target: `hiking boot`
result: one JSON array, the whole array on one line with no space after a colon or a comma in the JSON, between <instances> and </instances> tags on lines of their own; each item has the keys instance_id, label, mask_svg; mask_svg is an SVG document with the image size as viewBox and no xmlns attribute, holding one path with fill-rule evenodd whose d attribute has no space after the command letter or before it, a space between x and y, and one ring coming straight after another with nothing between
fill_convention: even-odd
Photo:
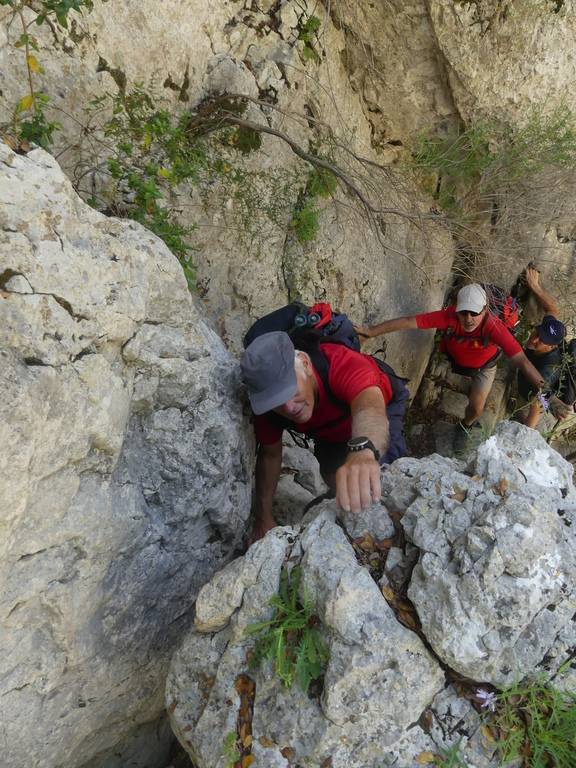
<instances>
[{"instance_id":1,"label":"hiking boot","mask_svg":"<svg viewBox=\"0 0 576 768\"><path fill-rule=\"evenodd\" d=\"M457 457L465 455L473 446L477 444L480 432L476 431L482 429L480 422L475 422L471 425L466 425L460 420L456 426L456 430L454 435L453 446L454 453Z\"/></svg>"}]
</instances>

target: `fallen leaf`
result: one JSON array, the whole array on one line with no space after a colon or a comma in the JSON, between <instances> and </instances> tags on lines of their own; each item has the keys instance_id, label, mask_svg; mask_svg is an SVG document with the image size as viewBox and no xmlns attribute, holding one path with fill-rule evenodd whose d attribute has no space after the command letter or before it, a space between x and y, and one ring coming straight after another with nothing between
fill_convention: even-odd
<instances>
[{"instance_id":1,"label":"fallen leaf","mask_svg":"<svg viewBox=\"0 0 576 768\"><path fill-rule=\"evenodd\" d=\"M413 630L417 630L418 626L417 622L413 614L407 611L398 611L398 617L401 623Z\"/></svg>"},{"instance_id":2,"label":"fallen leaf","mask_svg":"<svg viewBox=\"0 0 576 768\"><path fill-rule=\"evenodd\" d=\"M168 708L168 712L171 713L173 713L177 707L178 705L178 701L173 701Z\"/></svg>"},{"instance_id":3,"label":"fallen leaf","mask_svg":"<svg viewBox=\"0 0 576 768\"><path fill-rule=\"evenodd\" d=\"M250 695L254 690L254 681L247 675L242 674L237 677L235 682L235 686L236 690L240 695L245 694Z\"/></svg>"},{"instance_id":4,"label":"fallen leaf","mask_svg":"<svg viewBox=\"0 0 576 768\"><path fill-rule=\"evenodd\" d=\"M327 757L321 764L320 768L333 768L332 757Z\"/></svg>"},{"instance_id":5,"label":"fallen leaf","mask_svg":"<svg viewBox=\"0 0 576 768\"><path fill-rule=\"evenodd\" d=\"M381 588L382 593L388 603L394 603L396 599L396 594L391 587L387 585L383 585Z\"/></svg>"},{"instance_id":6,"label":"fallen leaf","mask_svg":"<svg viewBox=\"0 0 576 768\"><path fill-rule=\"evenodd\" d=\"M451 497L451 498L461 503L463 503L467 497L467 489L462 489L455 485L454 492Z\"/></svg>"},{"instance_id":7,"label":"fallen leaf","mask_svg":"<svg viewBox=\"0 0 576 768\"><path fill-rule=\"evenodd\" d=\"M254 755L250 754L242 758L242 762L241 764L242 768L249 768L249 766L251 766L255 759Z\"/></svg>"},{"instance_id":8,"label":"fallen leaf","mask_svg":"<svg viewBox=\"0 0 576 768\"><path fill-rule=\"evenodd\" d=\"M364 534L364 535L358 538L354 539L352 543L356 546L362 550L366 552L374 552L375 548L375 541L372 535L368 534Z\"/></svg>"},{"instance_id":9,"label":"fallen leaf","mask_svg":"<svg viewBox=\"0 0 576 768\"><path fill-rule=\"evenodd\" d=\"M490 727L486 725L482 725L480 729L482 735L488 742L493 743L495 740L494 736Z\"/></svg>"},{"instance_id":10,"label":"fallen leaf","mask_svg":"<svg viewBox=\"0 0 576 768\"><path fill-rule=\"evenodd\" d=\"M427 709L421 716L419 721L423 729L427 732L431 731L434 721L433 714L431 710Z\"/></svg>"},{"instance_id":11,"label":"fallen leaf","mask_svg":"<svg viewBox=\"0 0 576 768\"><path fill-rule=\"evenodd\" d=\"M506 496L508 491L509 485L508 480L504 477L502 477L497 484L493 486L493 490L502 497Z\"/></svg>"},{"instance_id":12,"label":"fallen leaf","mask_svg":"<svg viewBox=\"0 0 576 768\"><path fill-rule=\"evenodd\" d=\"M381 540L375 541L375 546L377 550L382 551L387 551L393 546L394 540L391 538L387 538Z\"/></svg>"},{"instance_id":13,"label":"fallen leaf","mask_svg":"<svg viewBox=\"0 0 576 768\"><path fill-rule=\"evenodd\" d=\"M249 737L251 738L251 724L249 723L243 723L240 729L240 738L244 744L245 739Z\"/></svg>"},{"instance_id":14,"label":"fallen leaf","mask_svg":"<svg viewBox=\"0 0 576 768\"><path fill-rule=\"evenodd\" d=\"M287 760L292 760L295 755L295 753L294 749L288 746L283 748L280 751L283 757Z\"/></svg>"},{"instance_id":15,"label":"fallen leaf","mask_svg":"<svg viewBox=\"0 0 576 768\"><path fill-rule=\"evenodd\" d=\"M242 744L245 749L249 749L251 747L253 740L253 738L251 734L247 734L242 740Z\"/></svg>"},{"instance_id":16,"label":"fallen leaf","mask_svg":"<svg viewBox=\"0 0 576 768\"><path fill-rule=\"evenodd\" d=\"M265 736L260 736L259 741L260 745L265 748L271 748L275 746L275 742Z\"/></svg>"},{"instance_id":17,"label":"fallen leaf","mask_svg":"<svg viewBox=\"0 0 576 768\"><path fill-rule=\"evenodd\" d=\"M436 760L436 756L434 753L427 751L422 751L416 758L416 762L420 765L424 765L434 763Z\"/></svg>"},{"instance_id":18,"label":"fallen leaf","mask_svg":"<svg viewBox=\"0 0 576 768\"><path fill-rule=\"evenodd\" d=\"M436 494L439 495L441 494L441 485L439 481L438 480L435 484L435 486Z\"/></svg>"},{"instance_id":19,"label":"fallen leaf","mask_svg":"<svg viewBox=\"0 0 576 768\"><path fill-rule=\"evenodd\" d=\"M243 701L239 709L239 716L241 720L246 721L249 719L250 715L250 710L249 703Z\"/></svg>"}]
</instances>

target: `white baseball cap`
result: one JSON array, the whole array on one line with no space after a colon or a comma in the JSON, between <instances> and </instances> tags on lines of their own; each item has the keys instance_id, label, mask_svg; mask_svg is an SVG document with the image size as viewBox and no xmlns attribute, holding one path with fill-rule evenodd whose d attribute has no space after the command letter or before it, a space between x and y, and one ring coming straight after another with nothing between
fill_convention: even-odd
<instances>
[{"instance_id":1,"label":"white baseball cap","mask_svg":"<svg viewBox=\"0 0 576 768\"><path fill-rule=\"evenodd\" d=\"M466 311L479 313L487 306L487 298L485 290L478 284L470 284L460 289L457 296L456 312Z\"/></svg>"}]
</instances>

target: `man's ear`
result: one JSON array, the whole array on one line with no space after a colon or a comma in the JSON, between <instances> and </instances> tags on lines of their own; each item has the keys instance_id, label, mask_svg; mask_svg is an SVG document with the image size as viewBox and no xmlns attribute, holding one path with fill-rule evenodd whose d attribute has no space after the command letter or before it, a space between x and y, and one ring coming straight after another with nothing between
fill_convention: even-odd
<instances>
[{"instance_id":1,"label":"man's ear","mask_svg":"<svg viewBox=\"0 0 576 768\"><path fill-rule=\"evenodd\" d=\"M307 376L309 377L313 375L312 366L311 360L308 354L302 351L298 351L298 356L302 364L304 370Z\"/></svg>"}]
</instances>

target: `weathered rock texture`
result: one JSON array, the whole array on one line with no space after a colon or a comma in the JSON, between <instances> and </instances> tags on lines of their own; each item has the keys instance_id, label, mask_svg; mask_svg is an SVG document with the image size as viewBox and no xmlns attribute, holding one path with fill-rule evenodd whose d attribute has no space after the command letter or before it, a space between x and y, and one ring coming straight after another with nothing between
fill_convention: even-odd
<instances>
[{"instance_id":1,"label":"weathered rock texture","mask_svg":"<svg viewBox=\"0 0 576 768\"><path fill-rule=\"evenodd\" d=\"M279 528L249 550L245 558L235 561L202 590L197 603L196 631L189 636L174 660L167 688L167 703L176 733L201 768L220 765L223 737L236 726L237 710L234 683L240 673L247 670L246 654L253 642L245 636L247 626L270 616L269 599L277 591L281 567L288 557L302 556L303 583L314 603L330 653L321 702L307 697L296 685L286 692L269 666L253 674L256 684L253 730L256 756L266 765L288 766L280 751L287 746L293 750L293 760L304 766L318 766L331 756L334 768L381 765L383 753L392 753L405 728L414 720L413 712L421 712L443 686L444 675L417 636L400 625L369 573L359 566L343 530L336 525L328 502L298 538L291 528Z\"/></svg>"},{"instance_id":2,"label":"weathered rock texture","mask_svg":"<svg viewBox=\"0 0 576 768\"><path fill-rule=\"evenodd\" d=\"M0 718L3 735L3 764L10 767L75 768L93 759L101 766L109 749L134 734L147 738L145 752L160 759L168 734L146 725L160 717L167 658L185 626L198 589L226 561L244 531L250 498L250 452L237 394L236 365L191 301L180 265L161 241L137 224L106 218L82 203L52 157L40 150L20 157L0 143L0 445L0 623ZM136 737L130 755L138 753Z\"/></svg>"},{"instance_id":3,"label":"weathered rock texture","mask_svg":"<svg viewBox=\"0 0 576 768\"><path fill-rule=\"evenodd\" d=\"M108 4L97 0L93 12L76 18L68 33L38 27L39 56L45 71L38 79L59 109L54 115L64 127L55 147L61 162L87 198L106 178L91 169L102 161L79 127L86 123L85 106L92 97L140 82L163 104L177 111L196 108L204 99L224 92L245 94L261 102L249 105L247 118L287 135L303 149L334 157L380 212L371 224L354 195L341 188L331 200L321 201L320 232L313 242L300 244L289 225L311 167L297 158L282 139L264 134L261 150L246 157L219 149L234 166L261 175L238 191L223 181L201 189L183 190L179 201L184 223L198 226L193 236L198 286L226 343L236 348L250 320L298 295L306 301L326 298L360 322L384 316L412 313L424 305L429 309L441 303L453 261L451 238L445 228L419 218L429 210L429 202L402 173L398 176L388 165L399 158L398 134L392 143L374 141L375 96L359 92L347 64L347 41L339 20L317 5L290 1L278 4L266 3L249 9L227 1L208 6L195 0L164 3L159 14L155 4L134 9L126 3L116 3L113 15ZM0 33L0 78L2 121L27 88L22 51L13 47L16 26ZM389 339L389 358L417 385L431 345L430 337L414 334L410 354L400 336ZM313 41L318 60L305 59L301 30L311 14L321 19L321 27ZM424 65L422 75L408 82L399 74L394 82L418 102L416 84L424 90L437 74ZM409 40L415 23L405 12L401 29L388 28L388 37ZM357 161L351 152L385 166L384 171ZM409 99L400 125L412 123L412 103ZM422 111L435 108L441 97L425 97ZM443 103L438 107L443 116L451 108Z\"/></svg>"},{"instance_id":4,"label":"weathered rock texture","mask_svg":"<svg viewBox=\"0 0 576 768\"><path fill-rule=\"evenodd\" d=\"M573 620L576 591L576 493L572 481L572 469L534 430L506 422L477 451L468 464L436 455L423 459L400 459L383 473L383 504L357 516L347 516L337 525L333 501L314 508L299 527L276 529L213 578L198 596L195 627L173 658L167 689L167 704L175 732L200 768L222 766L223 738L236 730L239 702L234 683L241 673L252 675L256 688L252 728L254 756L266 766L288 766L289 762L312 768L323 766L362 768L393 765L407 768L459 742L463 762L476 768L495 768L494 743L482 738L478 689L484 682L500 686L542 670L553 676L574 651L576 628ZM254 642L246 627L270 616L269 600L278 588L281 568L301 564L304 589L311 598L330 652L320 699L306 696L296 687L285 691L269 665L250 672L247 660ZM389 551L380 584L388 598L409 579L408 594L418 612L422 635L437 656L430 654L418 633L401 625L367 569L360 565L345 530L354 537L371 532L377 540L394 535L391 517L401 521L406 543ZM471 679L466 696L444 685L452 670ZM555 684L573 685L569 674Z\"/></svg>"},{"instance_id":5,"label":"weathered rock texture","mask_svg":"<svg viewBox=\"0 0 576 768\"><path fill-rule=\"evenodd\" d=\"M480 446L469 475L462 473L448 458L426 463L424 471L418 470L414 487L418 495L401 520L408 539L420 549L420 559L412 577L409 595L418 610L425 635L441 659L467 677L501 686L522 677L542 662L560 632L573 626L576 567L573 524L576 520L576 497L572 483L572 466L546 445L538 433L518 424L502 423L496 434Z\"/></svg>"}]
</instances>

